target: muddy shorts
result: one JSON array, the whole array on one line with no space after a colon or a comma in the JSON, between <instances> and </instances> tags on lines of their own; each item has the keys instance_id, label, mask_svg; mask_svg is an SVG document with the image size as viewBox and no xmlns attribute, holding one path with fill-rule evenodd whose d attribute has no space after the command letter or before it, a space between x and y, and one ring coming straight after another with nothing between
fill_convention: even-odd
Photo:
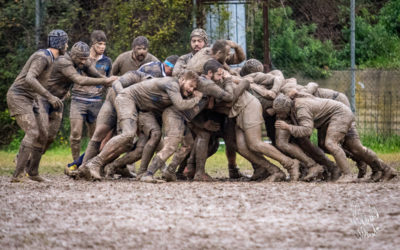
<instances>
[{"instance_id":1,"label":"muddy shorts","mask_svg":"<svg viewBox=\"0 0 400 250\"><path fill-rule=\"evenodd\" d=\"M152 112L139 112L138 125L139 130L144 133L147 137L149 137L152 131L161 131L161 127L154 113Z\"/></svg>"},{"instance_id":2,"label":"muddy shorts","mask_svg":"<svg viewBox=\"0 0 400 250\"><path fill-rule=\"evenodd\" d=\"M8 91L7 94L7 102L10 114L10 116L13 116L27 114L38 114L39 110L39 105L36 99L20 94L15 93L12 91Z\"/></svg>"},{"instance_id":3,"label":"muddy shorts","mask_svg":"<svg viewBox=\"0 0 400 250\"><path fill-rule=\"evenodd\" d=\"M340 132L344 134L347 134L350 128L354 121L354 115L353 117L350 110L348 114L347 112L342 115L333 115L329 121L328 130L333 130L336 132Z\"/></svg>"},{"instance_id":4,"label":"muddy shorts","mask_svg":"<svg viewBox=\"0 0 400 250\"><path fill-rule=\"evenodd\" d=\"M162 115L163 126L164 134L165 137L177 137L182 138L184 134L185 130L185 122L183 116L177 111L171 107L166 109L165 109Z\"/></svg>"},{"instance_id":5,"label":"muddy shorts","mask_svg":"<svg viewBox=\"0 0 400 250\"><path fill-rule=\"evenodd\" d=\"M342 103L349 107L350 107L350 104L347 97L343 94L339 92L329 89L322 88L318 88L314 95L317 97L327 99L331 99Z\"/></svg>"},{"instance_id":6,"label":"muddy shorts","mask_svg":"<svg viewBox=\"0 0 400 250\"><path fill-rule=\"evenodd\" d=\"M325 143L326 137L331 135L333 133L341 133L347 136L347 135L351 128L354 122L354 116L349 115L349 113L343 113L342 115L338 114L333 116L329 121L322 126L323 127L318 128L318 144L322 147ZM350 133L352 134L355 132L353 131ZM340 141L341 143L344 141ZM351 110L350 113L351 115Z\"/></svg>"},{"instance_id":7,"label":"muddy shorts","mask_svg":"<svg viewBox=\"0 0 400 250\"><path fill-rule=\"evenodd\" d=\"M42 97L38 97L39 113L45 113L51 115L49 114L56 113L63 113L63 106L57 109L54 109L47 99Z\"/></svg>"},{"instance_id":8,"label":"muddy shorts","mask_svg":"<svg viewBox=\"0 0 400 250\"><path fill-rule=\"evenodd\" d=\"M102 101L101 100L97 101L87 101L79 99L72 97L70 109L70 119L82 119L88 123L92 123L96 122L97 117L102 105Z\"/></svg>"},{"instance_id":9,"label":"muddy shorts","mask_svg":"<svg viewBox=\"0 0 400 250\"><path fill-rule=\"evenodd\" d=\"M260 103L257 99L253 98L239 114L236 118L236 122L237 126L243 130L244 130L260 125L264 123L264 120L262 114L262 107Z\"/></svg>"},{"instance_id":10,"label":"muddy shorts","mask_svg":"<svg viewBox=\"0 0 400 250\"><path fill-rule=\"evenodd\" d=\"M360 139L358 132L356 128L356 122L353 122L345 137L345 141L347 139Z\"/></svg>"}]
</instances>

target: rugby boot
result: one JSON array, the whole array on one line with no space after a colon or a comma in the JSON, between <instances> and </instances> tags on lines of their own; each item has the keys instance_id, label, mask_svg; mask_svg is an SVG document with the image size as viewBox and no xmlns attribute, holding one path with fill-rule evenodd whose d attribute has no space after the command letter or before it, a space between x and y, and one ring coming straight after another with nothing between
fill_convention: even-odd
<instances>
[{"instance_id":1,"label":"rugby boot","mask_svg":"<svg viewBox=\"0 0 400 250\"><path fill-rule=\"evenodd\" d=\"M317 164L314 165L308 169L308 174L302 179L305 181L309 181L317 177L321 174L323 173L324 169L321 165Z\"/></svg>"},{"instance_id":2,"label":"rugby boot","mask_svg":"<svg viewBox=\"0 0 400 250\"><path fill-rule=\"evenodd\" d=\"M17 162L16 164L16 168L14 172L12 177L11 182L20 182L21 177L24 177L25 167L30 158L32 149L29 147L24 146L26 145L21 144L19 149Z\"/></svg>"},{"instance_id":3,"label":"rugby boot","mask_svg":"<svg viewBox=\"0 0 400 250\"><path fill-rule=\"evenodd\" d=\"M388 181L392 179L397 176L396 170L384 163L383 161L379 160L379 162L383 170L383 175L382 173L381 181Z\"/></svg>"},{"instance_id":4,"label":"rugby boot","mask_svg":"<svg viewBox=\"0 0 400 250\"><path fill-rule=\"evenodd\" d=\"M31 180L38 182L49 182L51 181L39 175L36 175L32 176L28 174L27 173L27 177Z\"/></svg>"},{"instance_id":5,"label":"rugby boot","mask_svg":"<svg viewBox=\"0 0 400 250\"><path fill-rule=\"evenodd\" d=\"M85 165L89 172L89 180L98 181L96 180L101 180L101 167L103 163L103 162L100 156L95 156L95 157L88 161Z\"/></svg>"},{"instance_id":6,"label":"rugby boot","mask_svg":"<svg viewBox=\"0 0 400 250\"><path fill-rule=\"evenodd\" d=\"M189 164L185 167L185 168L183 172L184 177L185 176L189 179L193 179L195 174L195 169L193 165Z\"/></svg>"},{"instance_id":7,"label":"rugby boot","mask_svg":"<svg viewBox=\"0 0 400 250\"><path fill-rule=\"evenodd\" d=\"M265 181L268 182L278 182L282 181L286 179L286 174L280 169L276 166L271 163L270 163L268 167L268 170L271 175L266 178Z\"/></svg>"},{"instance_id":8,"label":"rugby boot","mask_svg":"<svg viewBox=\"0 0 400 250\"><path fill-rule=\"evenodd\" d=\"M330 176L330 181L336 182L334 181L336 181L341 177L342 173L342 172L339 167L335 167L331 169Z\"/></svg>"},{"instance_id":9,"label":"rugby boot","mask_svg":"<svg viewBox=\"0 0 400 250\"><path fill-rule=\"evenodd\" d=\"M251 181L261 181L266 179L270 174L266 168L253 164L254 173L253 174L250 178Z\"/></svg>"},{"instance_id":10,"label":"rugby boot","mask_svg":"<svg viewBox=\"0 0 400 250\"><path fill-rule=\"evenodd\" d=\"M115 174L117 174L121 176L123 178L135 178L137 177L136 173L135 173L132 171L126 166L121 166L123 167L119 167L115 169Z\"/></svg>"},{"instance_id":11,"label":"rugby boot","mask_svg":"<svg viewBox=\"0 0 400 250\"><path fill-rule=\"evenodd\" d=\"M30 159L29 163L26 167L26 172L31 180L36 180L34 181L42 182L46 181L46 179L41 177L39 177L39 172L38 170L43 151L42 148L38 148L34 147L32 150Z\"/></svg>"},{"instance_id":12,"label":"rugby boot","mask_svg":"<svg viewBox=\"0 0 400 250\"><path fill-rule=\"evenodd\" d=\"M151 183L157 183L157 181L155 178L154 180L153 173L146 172L145 174L141 176L139 180L142 182Z\"/></svg>"},{"instance_id":13,"label":"rugby boot","mask_svg":"<svg viewBox=\"0 0 400 250\"><path fill-rule=\"evenodd\" d=\"M213 178L206 173L196 173L193 179L193 181L209 182L213 181Z\"/></svg>"},{"instance_id":14,"label":"rugby boot","mask_svg":"<svg viewBox=\"0 0 400 250\"><path fill-rule=\"evenodd\" d=\"M12 183L35 183L35 181L31 180L26 174L22 174L17 177L12 177L10 181Z\"/></svg>"},{"instance_id":15,"label":"rugby boot","mask_svg":"<svg viewBox=\"0 0 400 250\"><path fill-rule=\"evenodd\" d=\"M336 181L336 183L354 183L355 181L355 180L351 174L342 174Z\"/></svg>"},{"instance_id":16,"label":"rugby boot","mask_svg":"<svg viewBox=\"0 0 400 250\"><path fill-rule=\"evenodd\" d=\"M168 182L172 182L177 180L177 177L175 173L175 168L172 166L170 165L162 171L162 178L166 180Z\"/></svg>"},{"instance_id":17,"label":"rugby boot","mask_svg":"<svg viewBox=\"0 0 400 250\"><path fill-rule=\"evenodd\" d=\"M140 177L139 181L149 183L165 183L165 181L163 180L159 180L154 178L153 174L151 172L147 171L144 175L141 176L143 177Z\"/></svg>"},{"instance_id":18,"label":"rugby boot","mask_svg":"<svg viewBox=\"0 0 400 250\"><path fill-rule=\"evenodd\" d=\"M229 176L230 179L239 179L244 177L247 178L247 176L241 173L238 167L236 166L238 165L228 164Z\"/></svg>"},{"instance_id":19,"label":"rugby boot","mask_svg":"<svg viewBox=\"0 0 400 250\"><path fill-rule=\"evenodd\" d=\"M366 163L362 161L357 161L359 162L356 162L357 167L359 171L358 174L357 178L362 179L360 178L364 178L367 172L367 165Z\"/></svg>"}]
</instances>

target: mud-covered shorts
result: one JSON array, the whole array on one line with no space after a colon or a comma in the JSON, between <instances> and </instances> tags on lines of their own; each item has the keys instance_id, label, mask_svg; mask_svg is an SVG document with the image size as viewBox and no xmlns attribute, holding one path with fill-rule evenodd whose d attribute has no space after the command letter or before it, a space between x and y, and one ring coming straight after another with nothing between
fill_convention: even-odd
<instances>
[{"instance_id":1,"label":"mud-covered shorts","mask_svg":"<svg viewBox=\"0 0 400 250\"><path fill-rule=\"evenodd\" d=\"M323 145L324 144L325 144L326 137L329 137L337 133L341 133L345 135L349 138L354 138L354 134L355 132L357 137L358 136L357 131L351 129L354 128L355 130L355 126L354 117L349 109L348 111L341 112L343 113L341 114L337 114L331 117L329 121L322 126L323 127L318 128L318 136L319 144Z\"/></svg>"},{"instance_id":2,"label":"mud-covered shorts","mask_svg":"<svg viewBox=\"0 0 400 250\"><path fill-rule=\"evenodd\" d=\"M246 106L239 114L236 118L236 122L237 126L243 130L244 130L260 125L264 123L264 120L262 114L262 107L259 101L255 98L249 102Z\"/></svg>"},{"instance_id":3,"label":"mud-covered shorts","mask_svg":"<svg viewBox=\"0 0 400 250\"><path fill-rule=\"evenodd\" d=\"M356 126L356 122L353 122L345 137L345 139L360 139Z\"/></svg>"},{"instance_id":4,"label":"mud-covered shorts","mask_svg":"<svg viewBox=\"0 0 400 250\"><path fill-rule=\"evenodd\" d=\"M152 131L161 131L161 127L156 116L153 112L139 112L138 121L138 127L140 131L144 133L147 137L149 137Z\"/></svg>"},{"instance_id":5,"label":"mud-covered shorts","mask_svg":"<svg viewBox=\"0 0 400 250\"><path fill-rule=\"evenodd\" d=\"M185 121L182 115L176 110L172 107L168 107L170 108L165 109L162 115L163 126L164 134L165 137L177 137L182 138L184 134L185 130Z\"/></svg>"},{"instance_id":6,"label":"mud-covered shorts","mask_svg":"<svg viewBox=\"0 0 400 250\"><path fill-rule=\"evenodd\" d=\"M33 98L27 96L22 94L18 94L11 90L10 89L7 93L7 102L10 114L10 116L13 116L27 114L38 114L39 112L39 105L37 99Z\"/></svg>"},{"instance_id":7,"label":"mud-covered shorts","mask_svg":"<svg viewBox=\"0 0 400 250\"><path fill-rule=\"evenodd\" d=\"M72 97L70 108L70 119L82 119L88 123L92 123L96 122L97 117L102 106L102 102L99 98L99 101L88 101L77 99L74 97Z\"/></svg>"},{"instance_id":8,"label":"mud-covered shorts","mask_svg":"<svg viewBox=\"0 0 400 250\"><path fill-rule=\"evenodd\" d=\"M54 109L50 103L46 98L42 97L38 97L37 101L39 108L39 113L46 113L50 115L50 114L55 113L61 113L62 115L64 108L64 106L59 107L61 108L55 109Z\"/></svg>"}]
</instances>

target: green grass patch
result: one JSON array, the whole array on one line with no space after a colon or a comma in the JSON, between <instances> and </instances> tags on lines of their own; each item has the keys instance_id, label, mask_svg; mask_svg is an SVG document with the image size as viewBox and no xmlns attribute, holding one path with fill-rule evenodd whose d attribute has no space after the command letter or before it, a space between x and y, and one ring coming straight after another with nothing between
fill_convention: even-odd
<instances>
[{"instance_id":1,"label":"green grass patch","mask_svg":"<svg viewBox=\"0 0 400 250\"><path fill-rule=\"evenodd\" d=\"M65 148L55 148L48 151L42 158L39 171L43 174L62 174L65 166L72 161L71 153L69 148L63 147ZM224 146L221 146L217 153L208 159L206 165L206 169L209 174L214 177L228 177L228 165L224 150ZM13 161L17 153L16 149L15 151L0 151L0 175L11 176L15 169L15 164ZM400 152L393 152L389 153L378 153L378 155L383 161L400 170ZM237 164L240 168L241 171L250 176L253 172L251 165L248 161L239 155L237 155ZM279 166L278 162L268 159L273 163ZM354 163L351 162L354 172L356 171ZM135 165L138 167L140 162Z\"/></svg>"},{"instance_id":2,"label":"green grass patch","mask_svg":"<svg viewBox=\"0 0 400 250\"><path fill-rule=\"evenodd\" d=\"M400 153L400 135L393 134L393 135L378 134L374 133L370 132L372 133L364 133L360 134L360 138L363 145L368 148L378 153ZM317 136L317 132L315 129L311 137L311 141L315 144L317 145L318 140Z\"/></svg>"},{"instance_id":3,"label":"green grass patch","mask_svg":"<svg viewBox=\"0 0 400 250\"><path fill-rule=\"evenodd\" d=\"M390 136L382 134L366 133L367 134L362 134L360 135L363 145L375 151L375 152L386 153L393 153L400 152L400 135L390 135Z\"/></svg>"}]
</instances>

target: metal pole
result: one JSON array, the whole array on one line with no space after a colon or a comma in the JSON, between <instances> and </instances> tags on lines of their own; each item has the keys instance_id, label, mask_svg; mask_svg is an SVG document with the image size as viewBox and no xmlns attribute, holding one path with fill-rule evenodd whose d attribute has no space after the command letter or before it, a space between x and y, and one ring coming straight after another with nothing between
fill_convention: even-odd
<instances>
[{"instance_id":1,"label":"metal pole","mask_svg":"<svg viewBox=\"0 0 400 250\"><path fill-rule=\"evenodd\" d=\"M264 23L263 21L264 27L263 26L264 32L264 70L267 72L269 72L271 67L270 66L270 57L269 38L269 32L268 25L269 27L268 20L268 0L264 0L263 3L263 15Z\"/></svg>"},{"instance_id":2,"label":"metal pole","mask_svg":"<svg viewBox=\"0 0 400 250\"><path fill-rule=\"evenodd\" d=\"M40 35L40 26L41 8L41 0L35 0L35 44L37 48L39 47Z\"/></svg>"},{"instance_id":3,"label":"metal pole","mask_svg":"<svg viewBox=\"0 0 400 250\"><path fill-rule=\"evenodd\" d=\"M193 5L192 13L193 21L193 28L194 30L197 26L196 14L197 15L196 9L197 5L196 4L196 0L194 0L192 1Z\"/></svg>"},{"instance_id":4,"label":"metal pole","mask_svg":"<svg viewBox=\"0 0 400 250\"><path fill-rule=\"evenodd\" d=\"M351 49L351 88L350 93L351 91L350 101L351 109L354 114L356 112L355 95L355 45L355 0L350 0L351 18L351 33L350 37Z\"/></svg>"}]
</instances>

